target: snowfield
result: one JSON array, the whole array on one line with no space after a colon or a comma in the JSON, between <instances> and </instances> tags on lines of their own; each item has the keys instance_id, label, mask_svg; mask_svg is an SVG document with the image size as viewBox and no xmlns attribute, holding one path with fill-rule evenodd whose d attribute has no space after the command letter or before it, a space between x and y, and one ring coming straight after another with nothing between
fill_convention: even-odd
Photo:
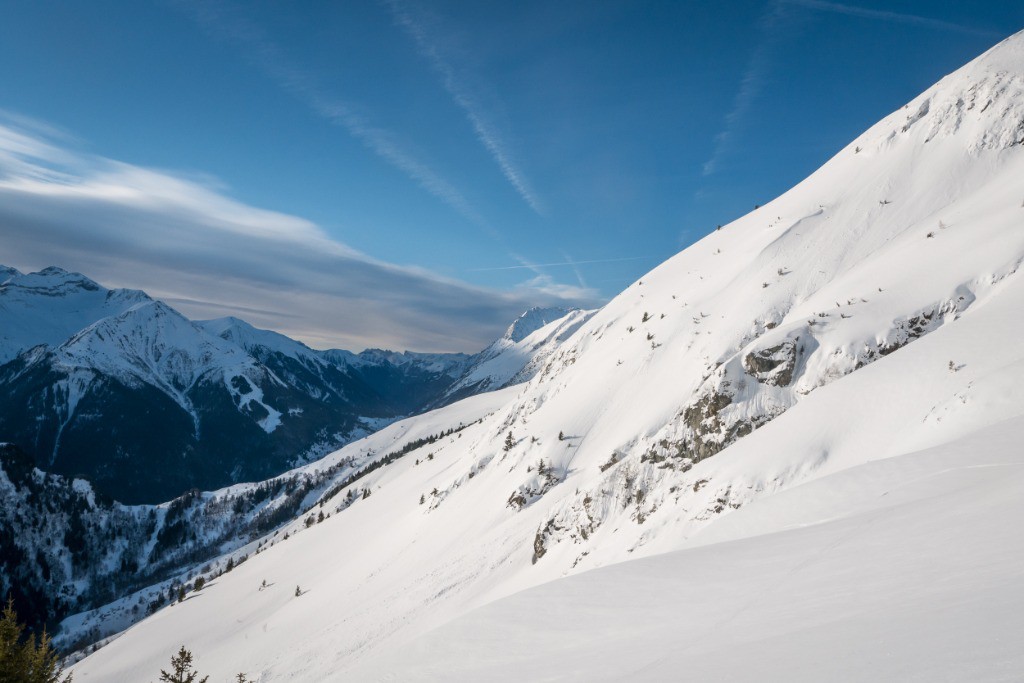
<instances>
[{"instance_id":1,"label":"snowfield","mask_svg":"<svg viewBox=\"0 0 1024 683\"><path fill-rule=\"evenodd\" d=\"M1024 421L1017 419L947 445L863 465L758 501L698 533L684 550L616 565L543 585L480 608L409 643L393 647L341 677L346 680L415 681L627 680L826 681L1016 681L1024 668L1024 599L1020 523L1024 516L1024 451L1019 447Z\"/></svg>"},{"instance_id":2,"label":"snowfield","mask_svg":"<svg viewBox=\"0 0 1024 683\"><path fill-rule=\"evenodd\" d=\"M242 671L259 681L384 680L1019 680L1024 670L1024 448L1024 317L1024 34L1016 34L881 121L792 191L703 239L645 276L558 342L530 382L401 422L346 449L398 448L402 433L434 434L479 421L415 450L319 502L330 517L307 528L299 517L257 555L174 606L159 611L74 667L76 682L151 680L181 644L193 650L199 670L222 682Z\"/></svg>"}]
</instances>

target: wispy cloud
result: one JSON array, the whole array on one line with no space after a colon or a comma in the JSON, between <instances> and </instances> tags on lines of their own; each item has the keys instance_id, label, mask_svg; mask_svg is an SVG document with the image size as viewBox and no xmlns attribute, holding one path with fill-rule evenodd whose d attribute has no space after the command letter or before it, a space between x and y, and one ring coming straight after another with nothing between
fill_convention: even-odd
<instances>
[{"instance_id":1,"label":"wispy cloud","mask_svg":"<svg viewBox=\"0 0 1024 683\"><path fill-rule=\"evenodd\" d=\"M485 112L478 95L469 85L466 77L458 72L445 57L441 47L430 29L431 20L422 8L415 9L407 5L401 0L381 0L389 9L395 22L412 38L419 53L439 76L444 87L454 101L464 112L478 139L491 155L505 177L527 204L539 215L544 215L545 211L541 201L523 172L514 161L503 136Z\"/></svg>"},{"instance_id":2,"label":"wispy cloud","mask_svg":"<svg viewBox=\"0 0 1024 683\"><path fill-rule=\"evenodd\" d=\"M771 67L772 56L780 40L780 27L787 17L785 3L773 2L768 6L760 21L761 38L750 57L731 107L725 117L723 129L715 136L712 154L703 165L702 174L709 177L718 171L726 157L733 151L736 139L757 97L761 94Z\"/></svg>"},{"instance_id":3,"label":"wispy cloud","mask_svg":"<svg viewBox=\"0 0 1024 683\"><path fill-rule=\"evenodd\" d=\"M542 293L552 298L567 301L595 301L596 291L586 286L580 286L557 282L554 278L546 274L539 274L520 285L528 290ZM584 305L580 308L593 307Z\"/></svg>"},{"instance_id":4,"label":"wispy cloud","mask_svg":"<svg viewBox=\"0 0 1024 683\"><path fill-rule=\"evenodd\" d=\"M584 260L572 260L568 259L564 261L544 263L529 263L524 261L519 265L475 268L467 269L471 272L527 269L535 271L542 268L563 266L574 267L579 265L613 263L659 258L654 256L635 256L630 257Z\"/></svg>"},{"instance_id":5,"label":"wispy cloud","mask_svg":"<svg viewBox=\"0 0 1024 683\"><path fill-rule=\"evenodd\" d=\"M885 10L877 10L822 0L784 0L788 4L795 5L815 10L884 21L918 26L943 31L949 31L990 38L1001 37L1000 33L993 31L922 16Z\"/></svg>"},{"instance_id":6,"label":"wispy cloud","mask_svg":"<svg viewBox=\"0 0 1024 683\"><path fill-rule=\"evenodd\" d=\"M494 238L498 235L481 214L454 185L398 142L396 134L371 124L342 99L325 90L312 73L293 64L279 47L266 36L265 32L228 3L211 0L178 0L174 3L185 10L210 36L236 47L242 56L258 68L279 87L305 104L317 115L333 124L340 126L374 153L415 181L418 185L447 204L465 218L484 229Z\"/></svg>"},{"instance_id":7,"label":"wispy cloud","mask_svg":"<svg viewBox=\"0 0 1024 683\"><path fill-rule=\"evenodd\" d=\"M417 268L399 266L374 259L330 238L318 226L302 218L250 206L228 197L219 183L140 167L83 152L39 133L43 126L25 127L0 117L0 261L24 271L51 265L78 270L110 286L133 286L172 302L192 318L234 314L260 326L276 329L318 347L335 346L358 349L370 346L424 350L476 350L498 335L515 316L531 305L572 305L591 307L598 303L593 292L536 277L507 292L478 287Z\"/></svg>"}]
</instances>

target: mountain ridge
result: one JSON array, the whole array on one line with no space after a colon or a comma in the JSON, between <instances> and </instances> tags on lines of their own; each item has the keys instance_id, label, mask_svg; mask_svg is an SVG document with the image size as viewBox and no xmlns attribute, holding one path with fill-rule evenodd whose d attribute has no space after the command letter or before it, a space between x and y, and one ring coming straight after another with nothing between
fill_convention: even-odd
<instances>
[{"instance_id":1,"label":"mountain ridge","mask_svg":"<svg viewBox=\"0 0 1024 683\"><path fill-rule=\"evenodd\" d=\"M426 354L368 349L358 354L341 350L318 351L278 333L256 328L235 317L194 322L140 290L107 289L83 275L52 267L27 275L5 266L0 292L0 403L0 436L33 453L42 469L59 474L88 477L108 495L128 503L163 502L190 488L214 489L239 481L264 479L316 458L391 421L448 402L445 394L479 358L465 354ZM508 347L512 364L528 364L531 353ZM496 385L492 378L480 386L461 389L459 397ZM159 463L181 461L174 473ZM147 422L155 426L147 430L133 426Z\"/></svg>"}]
</instances>

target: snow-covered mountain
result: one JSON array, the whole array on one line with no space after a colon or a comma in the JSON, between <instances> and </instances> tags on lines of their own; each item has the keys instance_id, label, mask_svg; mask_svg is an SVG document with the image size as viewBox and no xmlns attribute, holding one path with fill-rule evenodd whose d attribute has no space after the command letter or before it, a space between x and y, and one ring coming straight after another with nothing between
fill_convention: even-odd
<instances>
[{"instance_id":1,"label":"snow-covered mountain","mask_svg":"<svg viewBox=\"0 0 1024 683\"><path fill-rule=\"evenodd\" d=\"M529 382L405 420L329 455L316 468L367 454L381 465L353 482L341 475L243 565L140 623L73 667L76 681L144 681L182 644L194 651L197 667L218 681L243 670L259 681L557 679L795 678L799 680L1013 679L1024 665L1024 616L1020 441L1024 434L1024 279L1024 32L1004 41L875 125L797 187L671 258L558 339ZM67 623L77 629L125 611L116 605ZM309 521L318 508L332 516Z\"/></svg>"},{"instance_id":2,"label":"snow-covered mountain","mask_svg":"<svg viewBox=\"0 0 1024 683\"><path fill-rule=\"evenodd\" d=\"M17 325L19 334L8 337L11 359L0 367L0 437L29 451L43 470L68 475L85 475L103 492L128 502L167 500L192 487L211 488L246 479L263 479L283 471L310 449L326 450L350 436L360 436L372 430L358 418L395 416L372 402L327 401L283 380L237 345L204 331L168 306L138 293L104 289L87 279L53 268L9 281L0 290L2 299L13 298L18 305L0 311L4 329ZM78 319L60 329L56 321L37 329L28 323L34 319L60 320L65 308L76 312ZM96 318L59 341L53 341L89 317ZM31 277L36 287L27 293L18 281ZM56 280L59 286L45 286L47 280Z\"/></svg>"},{"instance_id":3,"label":"snow-covered mountain","mask_svg":"<svg viewBox=\"0 0 1024 683\"><path fill-rule=\"evenodd\" d=\"M0 317L4 323L0 327L0 364L6 363L23 351L40 344L51 346L58 345L89 325L104 318L121 314L137 304L152 301L143 291L124 289L106 289L83 275L54 267L47 268L35 273L23 274L9 266L0 266Z\"/></svg>"},{"instance_id":4,"label":"snow-covered mountain","mask_svg":"<svg viewBox=\"0 0 1024 683\"><path fill-rule=\"evenodd\" d=\"M0 440L11 441L32 454L45 472L90 478L99 491L128 503L166 501L191 488L213 489L240 481L264 479L316 458L393 420L441 404L467 371L477 367L476 355L381 352L316 351L282 335L255 328L236 318L194 322L138 290L106 289L83 275L52 267L28 275L5 267L0 292ZM510 347L508 366L519 373L533 356ZM459 397L474 392L472 387L460 391Z\"/></svg>"}]
</instances>

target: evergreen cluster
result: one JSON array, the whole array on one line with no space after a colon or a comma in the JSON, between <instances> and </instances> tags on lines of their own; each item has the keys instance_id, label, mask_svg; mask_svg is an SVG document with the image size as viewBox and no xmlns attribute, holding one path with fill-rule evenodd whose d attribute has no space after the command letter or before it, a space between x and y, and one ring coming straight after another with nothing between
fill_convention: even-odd
<instances>
[{"instance_id":1,"label":"evergreen cluster","mask_svg":"<svg viewBox=\"0 0 1024 683\"><path fill-rule=\"evenodd\" d=\"M34 635L25 633L25 627L18 622L13 603L10 599L0 615L0 683L70 683L71 675L64 676L63 670L56 652L51 647L49 638L44 629L38 640Z\"/></svg>"},{"instance_id":2,"label":"evergreen cluster","mask_svg":"<svg viewBox=\"0 0 1024 683\"><path fill-rule=\"evenodd\" d=\"M333 486L319 499L322 501L329 500L346 488L377 469L391 464L407 454L424 446L461 431L470 425L464 425L457 428L452 428L420 439L412 440L399 449L390 453L358 470ZM365 488L361 493L362 497L368 497L369 493Z\"/></svg>"}]
</instances>

